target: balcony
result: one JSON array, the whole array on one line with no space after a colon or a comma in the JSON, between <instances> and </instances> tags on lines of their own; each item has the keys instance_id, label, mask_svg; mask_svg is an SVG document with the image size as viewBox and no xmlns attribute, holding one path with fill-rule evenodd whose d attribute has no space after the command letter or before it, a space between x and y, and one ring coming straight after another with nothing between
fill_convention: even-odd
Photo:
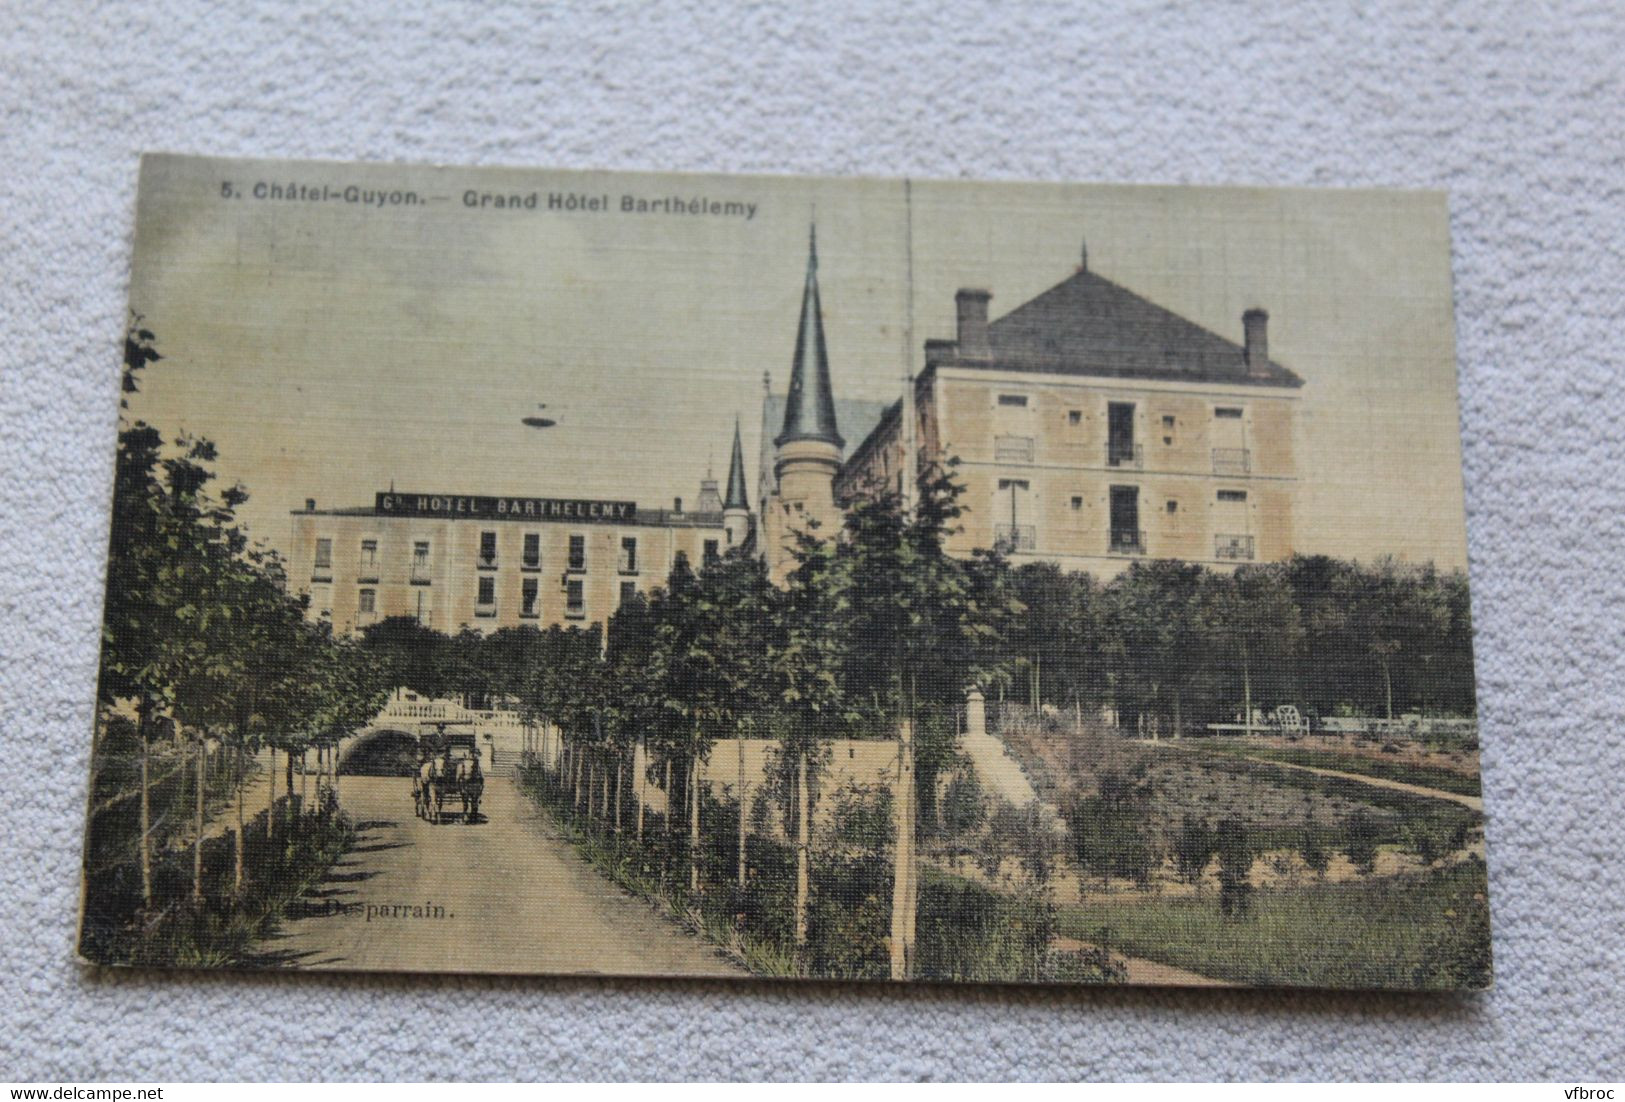
<instances>
[{"instance_id":1,"label":"balcony","mask_svg":"<svg viewBox=\"0 0 1625 1102\"><path fill-rule=\"evenodd\" d=\"M1215 558L1222 560L1252 560L1255 556L1253 535L1237 534L1216 534L1215 539Z\"/></svg>"},{"instance_id":2,"label":"balcony","mask_svg":"<svg viewBox=\"0 0 1625 1102\"><path fill-rule=\"evenodd\" d=\"M363 559L357 565L357 580L361 583L376 583L379 579L379 567L376 560Z\"/></svg>"},{"instance_id":3,"label":"balcony","mask_svg":"<svg viewBox=\"0 0 1625 1102\"><path fill-rule=\"evenodd\" d=\"M1143 445L1127 442L1109 442L1106 446L1106 466L1115 468L1143 469Z\"/></svg>"},{"instance_id":4,"label":"balcony","mask_svg":"<svg viewBox=\"0 0 1625 1102\"><path fill-rule=\"evenodd\" d=\"M429 585L431 581L431 574L429 565L425 562L414 562L410 568L409 582L413 585Z\"/></svg>"},{"instance_id":5,"label":"balcony","mask_svg":"<svg viewBox=\"0 0 1625 1102\"><path fill-rule=\"evenodd\" d=\"M490 554L481 553L476 556L476 565L479 570L497 570L497 557L494 552Z\"/></svg>"},{"instance_id":6,"label":"balcony","mask_svg":"<svg viewBox=\"0 0 1625 1102\"><path fill-rule=\"evenodd\" d=\"M995 440L994 457L995 461L1009 463L1034 463L1035 451L1034 438L1026 436L997 436Z\"/></svg>"},{"instance_id":7,"label":"balcony","mask_svg":"<svg viewBox=\"0 0 1625 1102\"><path fill-rule=\"evenodd\" d=\"M540 556L527 556L521 559L521 570L524 572L539 572L541 568Z\"/></svg>"},{"instance_id":8,"label":"balcony","mask_svg":"<svg viewBox=\"0 0 1625 1102\"><path fill-rule=\"evenodd\" d=\"M1036 547L1036 533L1034 525L1020 525L1000 524L994 526L994 540L996 545L1007 552L1016 551L1033 551Z\"/></svg>"},{"instance_id":9,"label":"balcony","mask_svg":"<svg viewBox=\"0 0 1625 1102\"><path fill-rule=\"evenodd\" d=\"M1212 467L1214 475L1243 476L1250 474L1250 450L1245 448L1214 448L1212 452Z\"/></svg>"},{"instance_id":10,"label":"balcony","mask_svg":"<svg viewBox=\"0 0 1625 1102\"><path fill-rule=\"evenodd\" d=\"M1146 544L1144 530L1114 529L1110 531L1109 544L1109 552L1115 554L1146 555Z\"/></svg>"}]
</instances>

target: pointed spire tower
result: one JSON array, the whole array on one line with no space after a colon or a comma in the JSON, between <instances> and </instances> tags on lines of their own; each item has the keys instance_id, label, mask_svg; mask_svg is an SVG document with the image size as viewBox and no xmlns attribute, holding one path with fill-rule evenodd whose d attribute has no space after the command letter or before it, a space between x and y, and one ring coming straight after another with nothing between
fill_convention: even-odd
<instances>
[{"instance_id":1,"label":"pointed spire tower","mask_svg":"<svg viewBox=\"0 0 1625 1102\"><path fill-rule=\"evenodd\" d=\"M844 442L838 431L817 277L816 226L810 229L807 268L783 424L775 440L774 472L778 485L775 517L763 516L770 571L782 578L793 565L789 552L795 541L789 528L809 531L823 539L832 538L840 526L840 515L834 500L833 484L841 467Z\"/></svg>"},{"instance_id":2,"label":"pointed spire tower","mask_svg":"<svg viewBox=\"0 0 1625 1102\"><path fill-rule=\"evenodd\" d=\"M809 440L833 445L838 453L845 443L838 431L822 317L817 275L816 225L810 229L808 260L790 382L782 430L774 441L779 448L796 441Z\"/></svg>"},{"instance_id":3,"label":"pointed spire tower","mask_svg":"<svg viewBox=\"0 0 1625 1102\"><path fill-rule=\"evenodd\" d=\"M730 548L741 546L747 541L750 529L750 509L746 483L740 426L737 416L725 496L722 503L724 526Z\"/></svg>"}]
</instances>

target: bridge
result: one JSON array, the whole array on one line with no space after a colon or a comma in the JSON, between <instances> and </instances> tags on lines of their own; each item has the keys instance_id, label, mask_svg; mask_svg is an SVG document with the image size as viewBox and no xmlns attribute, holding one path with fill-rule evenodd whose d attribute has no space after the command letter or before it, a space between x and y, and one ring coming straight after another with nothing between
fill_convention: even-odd
<instances>
[{"instance_id":1,"label":"bridge","mask_svg":"<svg viewBox=\"0 0 1625 1102\"><path fill-rule=\"evenodd\" d=\"M385 706L366 724L338 741L338 758L340 774L385 774L410 775L415 769L420 738L446 724L453 732L474 734L486 773L493 775L509 774L526 753L550 759L557 751L557 730L524 721L518 711L505 709L472 709L451 698L430 698L403 687L392 691Z\"/></svg>"}]
</instances>

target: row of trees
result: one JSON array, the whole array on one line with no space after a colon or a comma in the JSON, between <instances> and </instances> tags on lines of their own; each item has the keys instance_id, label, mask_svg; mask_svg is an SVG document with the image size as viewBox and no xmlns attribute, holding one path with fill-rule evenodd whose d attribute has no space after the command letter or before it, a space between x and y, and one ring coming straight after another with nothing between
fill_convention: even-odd
<instances>
[{"instance_id":1,"label":"row of trees","mask_svg":"<svg viewBox=\"0 0 1625 1102\"><path fill-rule=\"evenodd\" d=\"M1171 560L1138 563L1108 583L1047 564L1028 564L1012 571L1011 586L1025 613L1013 622L1003 648L1004 693L1022 702L1063 707L1113 704L1124 726L1151 725L1177 732L1208 722L1232 719L1257 707L1291 703L1313 715L1393 716L1406 711L1471 716L1475 708L1469 601L1465 574L1382 559L1369 566L1322 556L1297 556L1284 562L1246 565L1226 574Z\"/></svg>"},{"instance_id":2,"label":"row of trees","mask_svg":"<svg viewBox=\"0 0 1625 1102\"><path fill-rule=\"evenodd\" d=\"M333 751L338 738L374 715L388 695L382 666L358 643L334 638L328 624L307 619L303 600L289 595L279 558L249 542L235 515L248 496L241 486L215 488L215 448L209 440L183 435L166 441L159 428L129 416L126 396L118 435L105 616L98 692L99 716L91 828L93 861L131 860L139 867L141 908L151 913L160 902L154 876L154 854L176 844L190 844L192 854L191 901L203 902L205 821L209 799L236 797L238 824L232 885L239 896L253 871L246 866L244 791L252 776L251 759L262 748L284 755L286 794L293 794L295 759L304 764L314 751L321 778L337 774ZM136 394L144 369L161 358L138 318L126 337L123 390ZM153 807L156 791L185 794L191 805ZM180 769L192 772L191 784L160 786Z\"/></svg>"},{"instance_id":3,"label":"row of trees","mask_svg":"<svg viewBox=\"0 0 1625 1102\"><path fill-rule=\"evenodd\" d=\"M946 473L931 483L909 517L891 500L870 501L852 509L838 541L803 532L795 550L796 566L784 587L772 584L759 558L735 553L696 572L679 560L663 589L623 604L600 637L598 629L503 630L486 636L441 637L407 620L386 621L367 630L363 645L404 682L425 692L457 691L515 698L529 719L556 724L565 739L562 766L577 804L605 809L617 829L642 837L643 818L627 819L628 789L649 779L632 776L632 762L643 755L668 798L667 831L681 823L688 834L688 890L701 888L701 786L691 781L719 738L765 738L778 742L773 783L795 852L794 935L797 947L806 944L811 890L811 830L814 804L833 738L898 738L903 772L895 803L897 856L892 942L894 974L907 974L917 891L914 875L915 793L935 793L935 775L954 763L957 708L964 686L995 675L1008 622L1019 612L1006 565L994 555L965 561L944 554L944 539L958 513L958 487ZM746 876L745 811L738 814L740 881Z\"/></svg>"}]
</instances>

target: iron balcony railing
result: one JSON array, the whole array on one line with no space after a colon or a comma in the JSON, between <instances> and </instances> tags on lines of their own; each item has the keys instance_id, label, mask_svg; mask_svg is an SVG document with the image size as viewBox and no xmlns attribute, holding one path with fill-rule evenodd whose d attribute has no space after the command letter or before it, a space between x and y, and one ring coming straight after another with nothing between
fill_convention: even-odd
<instances>
[{"instance_id":1,"label":"iron balcony railing","mask_svg":"<svg viewBox=\"0 0 1625 1102\"><path fill-rule=\"evenodd\" d=\"M1250 473L1250 450L1245 448L1214 448L1212 452L1213 473L1217 475L1246 475Z\"/></svg>"},{"instance_id":2,"label":"iron balcony railing","mask_svg":"<svg viewBox=\"0 0 1625 1102\"><path fill-rule=\"evenodd\" d=\"M490 553L481 552L477 554L477 568L484 570L496 569L497 565L497 557L494 551Z\"/></svg>"},{"instance_id":3,"label":"iron balcony railing","mask_svg":"<svg viewBox=\"0 0 1625 1102\"><path fill-rule=\"evenodd\" d=\"M358 582L376 582L379 578L379 565L375 559L362 558L358 563L357 570L357 576Z\"/></svg>"},{"instance_id":4,"label":"iron balcony railing","mask_svg":"<svg viewBox=\"0 0 1625 1102\"><path fill-rule=\"evenodd\" d=\"M1109 548L1112 553L1127 554L1146 554L1145 534L1143 530L1114 529L1110 533Z\"/></svg>"},{"instance_id":5,"label":"iron balcony railing","mask_svg":"<svg viewBox=\"0 0 1625 1102\"><path fill-rule=\"evenodd\" d=\"M1009 551L1033 551L1036 547L1036 533L1034 525L1022 525L1000 524L994 526L995 543Z\"/></svg>"},{"instance_id":6,"label":"iron balcony railing","mask_svg":"<svg viewBox=\"0 0 1625 1102\"><path fill-rule=\"evenodd\" d=\"M431 581L431 571L427 562L414 561L411 567L409 579L412 585L428 585Z\"/></svg>"},{"instance_id":7,"label":"iron balcony railing","mask_svg":"<svg viewBox=\"0 0 1625 1102\"><path fill-rule=\"evenodd\" d=\"M1106 446L1106 465L1111 467L1139 469L1143 468L1143 446L1125 442L1109 442Z\"/></svg>"},{"instance_id":8,"label":"iron balcony railing","mask_svg":"<svg viewBox=\"0 0 1625 1102\"><path fill-rule=\"evenodd\" d=\"M995 462L1030 463L1034 462L1035 452L1034 438L1027 436L1007 436L995 437Z\"/></svg>"},{"instance_id":9,"label":"iron balcony railing","mask_svg":"<svg viewBox=\"0 0 1625 1102\"><path fill-rule=\"evenodd\" d=\"M1216 559L1239 560L1252 560L1254 556L1254 536L1245 534L1216 534L1215 539L1215 555Z\"/></svg>"}]
</instances>

